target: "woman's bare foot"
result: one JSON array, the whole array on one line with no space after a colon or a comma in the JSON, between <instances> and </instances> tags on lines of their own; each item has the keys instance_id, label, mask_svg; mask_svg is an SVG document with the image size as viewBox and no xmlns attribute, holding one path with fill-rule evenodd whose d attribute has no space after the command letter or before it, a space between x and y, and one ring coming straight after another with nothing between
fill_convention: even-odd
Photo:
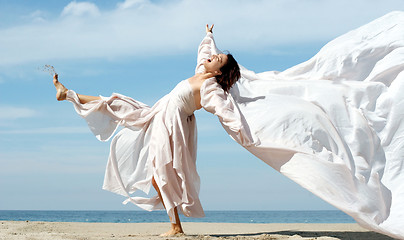
<instances>
[{"instance_id":1,"label":"woman's bare foot","mask_svg":"<svg viewBox=\"0 0 404 240\"><path fill-rule=\"evenodd\" d=\"M161 236L173 236L181 234L185 234L184 233L181 227L172 227L169 231L160 235Z\"/></svg>"},{"instance_id":2,"label":"woman's bare foot","mask_svg":"<svg viewBox=\"0 0 404 240\"><path fill-rule=\"evenodd\" d=\"M53 78L53 82L57 91L56 96L56 97L58 101L62 101L66 99L66 95L68 90L65 86L58 81L58 76L56 73Z\"/></svg>"}]
</instances>

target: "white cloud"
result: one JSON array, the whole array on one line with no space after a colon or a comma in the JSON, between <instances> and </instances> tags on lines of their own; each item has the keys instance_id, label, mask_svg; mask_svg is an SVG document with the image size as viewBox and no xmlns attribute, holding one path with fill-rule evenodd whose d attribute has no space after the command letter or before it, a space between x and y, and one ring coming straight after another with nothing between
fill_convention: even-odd
<instances>
[{"instance_id":1,"label":"white cloud","mask_svg":"<svg viewBox=\"0 0 404 240\"><path fill-rule=\"evenodd\" d=\"M9 106L0 106L0 120L12 120L24 118L28 118L32 117L36 115L36 111L33 110L28 108L15 107Z\"/></svg>"},{"instance_id":2,"label":"white cloud","mask_svg":"<svg viewBox=\"0 0 404 240\"><path fill-rule=\"evenodd\" d=\"M121 3L118 3L117 6L120 9L127 9L135 7L139 7L143 5L151 3L147 0L127 0Z\"/></svg>"},{"instance_id":3,"label":"white cloud","mask_svg":"<svg viewBox=\"0 0 404 240\"><path fill-rule=\"evenodd\" d=\"M98 8L94 3L86 2L79 2L73 1L68 4L63 10L61 14L61 16L72 16L76 17L85 16L95 17L100 15L100 12Z\"/></svg>"},{"instance_id":4,"label":"white cloud","mask_svg":"<svg viewBox=\"0 0 404 240\"><path fill-rule=\"evenodd\" d=\"M33 12L24 18L31 20L33 22L38 22L36 23L44 22L46 21L44 17L45 14L41 11L39 10L37 10Z\"/></svg>"},{"instance_id":5,"label":"white cloud","mask_svg":"<svg viewBox=\"0 0 404 240\"><path fill-rule=\"evenodd\" d=\"M404 10L403 0L375 0L339 1L329 0L317 1L313 0L235 1L228 0L218 1L211 0L199 1L178 0L169 2L153 3L147 0L128 0L116 5L115 9L101 11L94 3L73 1L64 8L60 17L46 22L33 22L29 24L0 29L0 50L2 54L0 65L19 64L26 62L45 61L56 59L113 58L131 56L163 55L194 52L204 33L204 24L215 23L214 30L219 48L230 50L235 49L242 51L270 52L280 45L298 44L315 41L327 41L345 32L368 22L393 10Z\"/></svg>"}]
</instances>

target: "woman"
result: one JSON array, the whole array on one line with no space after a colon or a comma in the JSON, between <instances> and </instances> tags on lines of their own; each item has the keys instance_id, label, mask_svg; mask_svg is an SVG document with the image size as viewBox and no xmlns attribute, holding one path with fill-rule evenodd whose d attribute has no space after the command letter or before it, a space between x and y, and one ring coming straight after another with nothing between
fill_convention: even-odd
<instances>
[{"instance_id":1,"label":"woman","mask_svg":"<svg viewBox=\"0 0 404 240\"><path fill-rule=\"evenodd\" d=\"M257 74L241 67L239 80L233 85L231 81L226 88L221 79L225 67L220 67L226 57L214 55L218 52L211 36L211 27L199 49L197 73L194 77L180 83L169 95L164 97L149 110L139 102L117 94L84 104L74 92L65 90L55 79L60 99L66 98L74 103L77 111L88 121L91 129L101 140L109 139L118 124L126 126L113 140L104 185L105 189L128 196L128 200L148 210L156 209L161 198L173 223L178 217L174 210L177 206L186 216L200 217L204 215L198 199L199 179L195 169L194 119L192 112L201 106L218 117L224 128L232 138L261 160L324 200L353 217L361 226L397 238L404 239L402 220L404 215L404 94L404 12L393 12L333 40L326 45L311 59L282 72L270 71ZM128 194L138 189L148 192L153 178L156 186L160 191L160 198L149 199L131 198ZM195 101L188 101L183 89L187 89ZM174 114L178 106L183 106L185 114ZM171 233L182 232L181 228L174 224ZM154 138L162 134L167 137L162 140ZM122 149L135 149L124 153ZM166 108L174 113L166 113ZM159 148L152 144L160 143Z\"/></svg>"},{"instance_id":2,"label":"woman","mask_svg":"<svg viewBox=\"0 0 404 240\"><path fill-rule=\"evenodd\" d=\"M54 82L57 92L56 97L58 101L66 100L71 101L80 115L86 119L92 131L100 140L105 141L109 139L115 131L117 126L121 125L125 127L114 138L111 143L111 150L105 176L103 189L129 197L124 203L131 202L146 210L160 209L162 204L168 213L172 225L171 230L162 235L167 236L183 233L178 213L179 209L185 216L198 217L203 217L204 213L198 198L199 190L199 177L196 170L196 129L194 112L202 107L200 91L203 84L208 79L213 83L218 82L224 91L228 91L240 76L239 68L237 63L231 54L212 54L212 51L216 51L212 34L213 25L210 27L206 25L207 35L203 40L198 50L198 61L195 75L179 83L171 92L156 103L153 107L149 107L142 103L119 94L113 94L110 98L77 94L73 91L66 88L58 81L58 76L54 75ZM159 195L149 199L147 198L132 197L128 195L140 189L148 194L152 184Z\"/></svg>"}]
</instances>

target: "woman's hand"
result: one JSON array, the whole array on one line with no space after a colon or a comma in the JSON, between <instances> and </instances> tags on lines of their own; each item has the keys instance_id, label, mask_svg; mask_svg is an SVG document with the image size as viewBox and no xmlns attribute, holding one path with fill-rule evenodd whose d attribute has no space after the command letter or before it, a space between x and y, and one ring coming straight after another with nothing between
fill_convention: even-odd
<instances>
[{"instance_id":1,"label":"woman's hand","mask_svg":"<svg viewBox=\"0 0 404 240\"><path fill-rule=\"evenodd\" d=\"M206 33L210 33L208 32L213 33L212 28L213 30L214 24L212 24L210 28L208 23L206 26Z\"/></svg>"}]
</instances>

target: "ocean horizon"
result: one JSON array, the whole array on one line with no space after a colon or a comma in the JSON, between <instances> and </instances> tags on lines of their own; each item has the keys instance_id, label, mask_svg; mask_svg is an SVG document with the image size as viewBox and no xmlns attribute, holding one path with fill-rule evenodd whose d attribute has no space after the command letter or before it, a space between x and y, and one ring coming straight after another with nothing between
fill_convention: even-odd
<instances>
[{"instance_id":1,"label":"ocean horizon","mask_svg":"<svg viewBox=\"0 0 404 240\"><path fill-rule=\"evenodd\" d=\"M132 211L120 211L90 210L92 211L81 210L77 211L73 210L0 210L0 221L32 221L55 222L95 222L118 223L135 223L158 222L169 222L168 217L165 211L155 211L151 212L138 210ZM341 211L335 210L300 211L301 210L273 211L217 211L205 211L205 217L201 218L192 218L179 215L182 222L209 222L232 223L356 223L351 217Z\"/></svg>"}]
</instances>

